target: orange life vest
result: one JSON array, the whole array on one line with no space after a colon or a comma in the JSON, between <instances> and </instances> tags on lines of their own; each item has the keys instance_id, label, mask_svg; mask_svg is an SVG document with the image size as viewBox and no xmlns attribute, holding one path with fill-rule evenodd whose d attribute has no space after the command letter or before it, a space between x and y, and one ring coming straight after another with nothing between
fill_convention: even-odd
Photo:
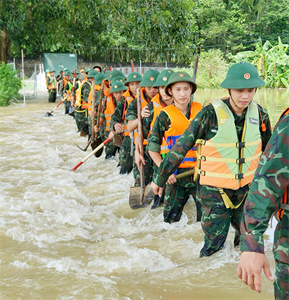
<instances>
[{"instance_id":1,"label":"orange life vest","mask_svg":"<svg viewBox=\"0 0 289 300\"><path fill-rule=\"evenodd\" d=\"M124 121L125 121L125 117L126 115L127 109L129 105L132 101L133 100L135 99L131 94L128 88L124 93L123 96L125 98L124 103L124 108L123 117L122 115L123 121ZM128 126L124 123L124 136L130 136L130 132L127 127Z\"/></svg>"},{"instance_id":2,"label":"orange life vest","mask_svg":"<svg viewBox=\"0 0 289 300\"><path fill-rule=\"evenodd\" d=\"M65 83L69 85L69 89L65 92L67 92L67 97L66 99L69 103L72 99L72 93L71 95L72 87L73 87L72 83L68 81L69 82Z\"/></svg>"},{"instance_id":3,"label":"orange life vest","mask_svg":"<svg viewBox=\"0 0 289 300\"><path fill-rule=\"evenodd\" d=\"M158 93L157 95L153 97L151 101L153 105L153 118L150 125L150 131L148 135L149 136L156 119L156 118L163 108L166 107L165 103L163 103L160 99L160 94Z\"/></svg>"},{"instance_id":4,"label":"orange life vest","mask_svg":"<svg viewBox=\"0 0 289 300\"><path fill-rule=\"evenodd\" d=\"M115 108L115 104L114 103L112 94L109 94L106 99L106 108L104 112L105 116L105 130L109 132L110 132L111 117L114 112Z\"/></svg>"},{"instance_id":5,"label":"orange life vest","mask_svg":"<svg viewBox=\"0 0 289 300\"><path fill-rule=\"evenodd\" d=\"M203 185L213 186L221 189L225 188L229 189L236 190L252 182L255 171L262 153L262 142L260 137L259 122L259 113L257 104L253 101L248 107L246 113L241 142L239 142L235 126L235 120L233 115L228 106L221 100L211 101L217 117L218 125L218 130L215 136L208 140L197 140L195 145L198 145L198 162L195 173L200 175L200 184Z\"/></svg>"},{"instance_id":6,"label":"orange life vest","mask_svg":"<svg viewBox=\"0 0 289 300\"><path fill-rule=\"evenodd\" d=\"M88 109L88 103L84 101L83 102L82 96L81 94L83 85L86 83L90 84L87 80L83 80L79 86L75 93L76 95L76 101L75 105L79 107L84 110L84 109Z\"/></svg>"},{"instance_id":7,"label":"orange life vest","mask_svg":"<svg viewBox=\"0 0 289 300\"><path fill-rule=\"evenodd\" d=\"M92 90L91 90L88 97L87 108L90 113L92 110ZM101 85L97 84L95 84L95 91L99 91L101 89Z\"/></svg>"},{"instance_id":8,"label":"orange life vest","mask_svg":"<svg viewBox=\"0 0 289 300\"><path fill-rule=\"evenodd\" d=\"M280 220L282 219L284 212L285 209L288 210L289 200L289 194L288 190L289 188L288 186L285 190L285 192L281 201L281 203L279 209L277 213L277 219ZM287 107L283 112L280 117L279 120L279 122L281 118L286 115L289 114L289 107ZM287 206L287 208L284 207Z\"/></svg>"},{"instance_id":9,"label":"orange life vest","mask_svg":"<svg viewBox=\"0 0 289 300\"><path fill-rule=\"evenodd\" d=\"M110 94L110 89L108 81L105 80L104 83L104 94L105 96L109 96Z\"/></svg>"},{"instance_id":10,"label":"orange life vest","mask_svg":"<svg viewBox=\"0 0 289 300\"><path fill-rule=\"evenodd\" d=\"M178 108L173 105L170 105L162 109L167 114L170 119L171 123L170 128L164 133L164 137L163 142L161 146L161 154L164 155L170 151L170 150L187 128L192 120L193 120L198 112L202 109L202 105L197 102L192 102L191 107L190 118L188 119ZM182 162L179 166L179 168L191 168L196 165L197 157L197 151L196 153L197 147L195 146L189 150L186 155Z\"/></svg>"}]
</instances>

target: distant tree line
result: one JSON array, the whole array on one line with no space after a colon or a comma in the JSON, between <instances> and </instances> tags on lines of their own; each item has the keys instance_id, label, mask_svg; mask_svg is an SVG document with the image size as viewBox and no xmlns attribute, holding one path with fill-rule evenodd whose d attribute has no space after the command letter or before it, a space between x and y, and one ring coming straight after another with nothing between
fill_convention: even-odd
<instances>
[{"instance_id":1,"label":"distant tree line","mask_svg":"<svg viewBox=\"0 0 289 300\"><path fill-rule=\"evenodd\" d=\"M0 0L0 61L7 62L8 57L20 57L22 47L27 56L36 56L45 52L76 53L88 60L122 62L131 60L147 62L160 62L191 63L195 55L205 50L218 49L224 54L230 53L234 55L241 51L254 50L256 41L260 38L264 41L268 40L274 45L278 44L278 35L282 38L283 43L289 43L289 11L288 0L245 0L241 1L233 0L179 0L173 1L155 0L6 0Z\"/></svg>"}]
</instances>

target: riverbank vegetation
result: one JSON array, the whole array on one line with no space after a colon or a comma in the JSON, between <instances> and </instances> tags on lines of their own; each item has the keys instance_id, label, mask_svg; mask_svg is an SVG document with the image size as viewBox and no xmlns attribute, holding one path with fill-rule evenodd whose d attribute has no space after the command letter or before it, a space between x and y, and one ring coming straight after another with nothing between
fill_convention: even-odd
<instances>
[{"instance_id":1,"label":"riverbank vegetation","mask_svg":"<svg viewBox=\"0 0 289 300\"><path fill-rule=\"evenodd\" d=\"M15 76L18 72L19 71L14 71L11 66L7 65L4 63L0 64L0 106L6 106L10 104L10 102L13 98L18 96L18 93L22 86L21 79Z\"/></svg>"}]
</instances>

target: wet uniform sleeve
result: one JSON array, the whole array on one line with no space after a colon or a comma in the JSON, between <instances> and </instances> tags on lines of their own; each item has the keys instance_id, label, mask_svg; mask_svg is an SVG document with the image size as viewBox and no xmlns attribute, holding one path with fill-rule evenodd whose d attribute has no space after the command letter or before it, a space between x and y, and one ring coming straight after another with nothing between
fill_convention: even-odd
<instances>
[{"instance_id":1,"label":"wet uniform sleeve","mask_svg":"<svg viewBox=\"0 0 289 300\"><path fill-rule=\"evenodd\" d=\"M122 117L124 105L124 101L126 101L124 97L122 97L117 104L114 112L111 118L111 121L110 130L113 130L113 126L117 123L123 123L123 121Z\"/></svg>"},{"instance_id":2,"label":"wet uniform sleeve","mask_svg":"<svg viewBox=\"0 0 289 300\"><path fill-rule=\"evenodd\" d=\"M262 125L260 124L260 128L262 143L262 151L264 151L267 144L272 134L271 125L268 113L267 112L264 108L259 105L258 106L260 110L261 117L260 119L260 123L263 121L263 122L265 126L265 130L263 132L262 127ZM262 120L261 119L262 117Z\"/></svg>"},{"instance_id":3,"label":"wet uniform sleeve","mask_svg":"<svg viewBox=\"0 0 289 300\"><path fill-rule=\"evenodd\" d=\"M126 114L126 122L130 120L134 120L138 118L137 113L137 102L135 98L134 100L132 100L128 107Z\"/></svg>"},{"instance_id":4,"label":"wet uniform sleeve","mask_svg":"<svg viewBox=\"0 0 289 300\"><path fill-rule=\"evenodd\" d=\"M264 253L263 233L266 231L269 220L273 212L277 210L285 191L285 189L289 184L289 134L288 130L289 126L289 115L286 115L277 125L271 137L263 154L260 159L259 164L257 169L244 206L244 214L241 226L241 232L242 234L240 247L241 251L248 251ZM283 237L287 235L287 243L289 242L288 238L289 232L289 226L287 223L287 227L283 233Z\"/></svg>"},{"instance_id":5,"label":"wet uniform sleeve","mask_svg":"<svg viewBox=\"0 0 289 300\"><path fill-rule=\"evenodd\" d=\"M90 94L90 89L91 89L89 84L87 83L85 83L82 88L81 93L82 93L82 97L83 101L88 102L89 92Z\"/></svg>"},{"instance_id":6,"label":"wet uniform sleeve","mask_svg":"<svg viewBox=\"0 0 289 300\"><path fill-rule=\"evenodd\" d=\"M162 188L166 182L168 178L178 167L184 158L186 154L194 145L197 139L201 139L206 137L206 133L210 127L210 117L211 113L209 109L212 106L207 106L200 111L199 111L194 120L190 124L183 134L165 157L162 162L158 169L154 174L153 178L153 182Z\"/></svg>"},{"instance_id":7,"label":"wet uniform sleeve","mask_svg":"<svg viewBox=\"0 0 289 300\"><path fill-rule=\"evenodd\" d=\"M156 118L156 119L149 137L148 142L147 149L154 152L159 152L159 154L161 150L161 146L165 131L167 131L168 130L171 123L169 118L167 114L166 113L162 111Z\"/></svg>"},{"instance_id":8,"label":"wet uniform sleeve","mask_svg":"<svg viewBox=\"0 0 289 300\"><path fill-rule=\"evenodd\" d=\"M149 116L142 119L143 131L143 136L146 140L150 131L151 122L152 122L154 114L154 107L152 102L151 102L149 103L148 103L146 107L147 107L150 113L150 115Z\"/></svg>"}]
</instances>

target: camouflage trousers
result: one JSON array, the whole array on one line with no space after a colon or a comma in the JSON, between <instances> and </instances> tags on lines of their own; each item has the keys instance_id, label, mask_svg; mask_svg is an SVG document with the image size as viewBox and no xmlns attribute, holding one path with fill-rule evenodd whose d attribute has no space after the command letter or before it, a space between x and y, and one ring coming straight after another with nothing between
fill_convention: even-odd
<instances>
[{"instance_id":1,"label":"camouflage trousers","mask_svg":"<svg viewBox=\"0 0 289 300\"><path fill-rule=\"evenodd\" d=\"M236 231L235 232L234 246L239 245L240 237L240 226L243 213L244 200L242 203L237 209L226 208L224 204L220 193L217 188L203 185L198 185L196 197L200 201L202 208L202 214L201 223L204 234L204 245L200 253L200 257L212 255L214 253L222 249L226 240L229 231L230 223ZM232 202L235 206L241 202L246 196L248 189L248 185L247 185L237 190L224 189L224 190Z\"/></svg>"},{"instance_id":2,"label":"camouflage trousers","mask_svg":"<svg viewBox=\"0 0 289 300\"><path fill-rule=\"evenodd\" d=\"M289 264L280 261L275 259L276 267L275 277L274 284L274 291L275 299L282 300L288 300L289 298Z\"/></svg>"},{"instance_id":3,"label":"camouflage trousers","mask_svg":"<svg viewBox=\"0 0 289 300\"><path fill-rule=\"evenodd\" d=\"M164 211L163 215L164 217L164 222L171 223L179 221L182 215L183 208L188 200L190 195L192 195L195 201L197 210L197 221L201 221L201 207L200 203L196 198L196 194L197 188L195 184L187 184L187 186L179 185L177 181L177 183L168 185L165 186Z\"/></svg>"},{"instance_id":4,"label":"camouflage trousers","mask_svg":"<svg viewBox=\"0 0 289 300\"><path fill-rule=\"evenodd\" d=\"M48 102L56 102L56 90L54 89L48 89L49 96L48 98Z\"/></svg>"},{"instance_id":5,"label":"camouflage trousers","mask_svg":"<svg viewBox=\"0 0 289 300\"><path fill-rule=\"evenodd\" d=\"M117 151L119 151L120 148L116 146L113 145L113 141L112 140L108 142L105 146L105 155L106 153L105 159L108 159L115 156ZM109 132L107 131L105 131L105 139L107 139L109 134Z\"/></svg>"},{"instance_id":6,"label":"camouflage trousers","mask_svg":"<svg viewBox=\"0 0 289 300\"><path fill-rule=\"evenodd\" d=\"M69 114L71 109L72 109L71 106L71 102L66 100L64 100L64 103L65 107L64 112L65 114Z\"/></svg>"},{"instance_id":7,"label":"camouflage trousers","mask_svg":"<svg viewBox=\"0 0 289 300\"><path fill-rule=\"evenodd\" d=\"M152 180L152 176L154 171L153 162L151 158L146 150L146 146L144 146L144 157L145 161L144 170L144 184L146 185L150 184ZM133 164L133 173L135 181L135 186L140 186L140 173L137 166L135 162ZM133 161L134 159L134 153L133 155Z\"/></svg>"},{"instance_id":8,"label":"camouflage trousers","mask_svg":"<svg viewBox=\"0 0 289 300\"><path fill-rule=\"evenodd\" d=\"M74 119L75 119L78 130L78 132L83 131L88 134L87 114L87 111L79 108L80 107L75 107L74 115Z\"/></svg>"},{"instance_id":9,"label":"camouflage trousers","mask_svg":"<svg viewBox=\"0 0 289 300\"><path fill-rule=\"evenodd\" d=\"M131 140L129 136L124 136L123 139L122 143L122 147L120 149L119 156L120 174L128 174L132 171L133 165L133 155L132 157L130 152L131 144Z\"/></svg>"}]
</instances>

